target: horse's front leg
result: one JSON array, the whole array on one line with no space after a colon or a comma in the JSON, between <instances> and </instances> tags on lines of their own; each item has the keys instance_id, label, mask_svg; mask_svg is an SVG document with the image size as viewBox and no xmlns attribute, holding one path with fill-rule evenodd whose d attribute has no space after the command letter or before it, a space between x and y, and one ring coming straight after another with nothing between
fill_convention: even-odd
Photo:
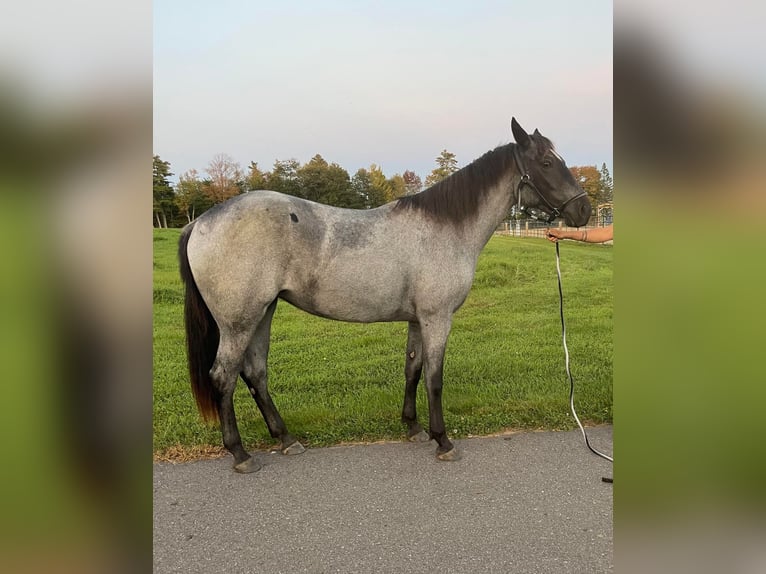
<instances>
[{"instance_id":1,"label":"horse's front leg","mask_svg":"<svg viewBox=\"0 0 766 574\"><path fill-rule=\"evenodd\" d=\"M459 456L457 451L447 435L444 422L442 406L443 364L447 340L451 326L451 316L430 318L420 322L421 327L422 343L429 412L430 437L438 442L437 459L445 461L457 460Z\"/></svg>"},{"instance_id":2,"label":"horse's front leg","mask_svg":"<svg viewBox=\"0 0 766 574\"><path fill-rule=\"evenodd\" d=\"M401 421L408 427L407 435L409 440L413 442L426 442L430 440L429 436L422 428L417 419L416 404L417 387L422 373L423 365L422 342L419 323L410 321L409 325L405 364L405 389Z\"/></svg>"}]
</instances>

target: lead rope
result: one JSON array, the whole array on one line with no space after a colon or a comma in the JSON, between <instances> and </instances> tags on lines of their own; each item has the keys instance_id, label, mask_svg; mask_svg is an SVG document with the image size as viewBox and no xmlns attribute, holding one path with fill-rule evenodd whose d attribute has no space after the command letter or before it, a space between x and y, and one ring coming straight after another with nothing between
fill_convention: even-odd
<instances>
[{"instance_id":1,"label":"lead rope","mask_svg":"<svg viewBox=\"0 0 766 574\"><path fill-rule=\"evenodd\" d=\"M566 331L563 307L563 295L560 266L560 259L559 242L555 242L556 252L556 264L558 280L558 287L560 299L560 316L562 328L562 337L565 356L566 371L570 382L570 390L569 397L570 409L580 429L587 447L595 454L613 463L613 458L593 448L590 443L586 432L576 412L574 404L574 383L570 368L570 359L566 339ZM613 478L602 477L602 481L610 483L613 482Z\"/></svg>"}]
</instances>

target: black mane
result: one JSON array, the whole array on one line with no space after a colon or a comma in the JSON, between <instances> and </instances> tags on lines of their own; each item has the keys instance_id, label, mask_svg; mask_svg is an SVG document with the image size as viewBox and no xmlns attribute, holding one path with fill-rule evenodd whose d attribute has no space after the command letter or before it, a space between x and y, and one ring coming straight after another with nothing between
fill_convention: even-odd
<instances>
[{"instance_id":1,"label":"black mane","mask_svg":"<svg viewBox=\"0 0 766 574\"><path fill-rule=\"evenodd\" d=\"M463 168L419 193L399 198L393 210L403 210L416 209L440 221L458 222L476 213L489 190L497 184L500 179L512 166L514 161L513 150L516 144L510 143L493 149Z\"/></svg>"}]
</instances>

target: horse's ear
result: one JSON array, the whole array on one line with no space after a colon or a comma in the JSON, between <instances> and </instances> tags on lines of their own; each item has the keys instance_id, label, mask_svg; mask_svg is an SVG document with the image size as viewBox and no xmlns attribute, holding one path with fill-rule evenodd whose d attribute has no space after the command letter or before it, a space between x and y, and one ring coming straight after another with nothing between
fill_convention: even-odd
<instances>
[{"instance_id":1,"label":"horse's ear","mask_svg":"<svg viewBox=\"0 0 766 574\"><path fill-rule=\"evenodd\" d=\"M530 137L527 133L519 124L514 117L512 117L511 124L511 129L516 143L520 145L525 150L530 144Z\"/></svg>"},{"instance_id":2,"label":"horse's ear","mask_svg":"<svg viewBox=\"0 0 766 574\"><path fill-rule=\"evenodd\" d=\"M533 131L533 135L538 136L542 135L541 134L537 128L536 128L534 132Z\"/></svg>"}]
</instances>

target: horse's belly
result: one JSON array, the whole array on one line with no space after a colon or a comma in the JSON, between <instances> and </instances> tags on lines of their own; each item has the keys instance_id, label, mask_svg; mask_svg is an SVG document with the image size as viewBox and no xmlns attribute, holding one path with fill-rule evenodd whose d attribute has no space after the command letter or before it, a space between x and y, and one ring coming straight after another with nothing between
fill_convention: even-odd
<instances>
[{"instance_id":1,"label":"horse's belly","mask_svg":"<svg viewBox=\"0 0 766 574\"><path fill-rule=\"evenodd\" d=\"M301 309L312 314L336 320L365 323L387 321L408 321L414 319L414 310L407 296L407 291L401 281L397 282L375 281L372 277L366 278L358 277L345 280L341 277L323 276L315 275L305 281L302 285L288 288L280 292L280 297Z\"/></svg>"}]
</instances>

